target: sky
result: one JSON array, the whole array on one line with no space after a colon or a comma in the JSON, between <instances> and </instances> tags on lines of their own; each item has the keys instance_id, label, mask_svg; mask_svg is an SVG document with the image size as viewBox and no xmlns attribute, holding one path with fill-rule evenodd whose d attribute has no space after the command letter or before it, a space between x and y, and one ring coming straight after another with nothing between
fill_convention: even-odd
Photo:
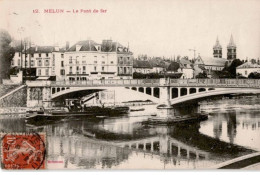
<instances>
[{"instance_id":1,"label":"sky","mask_svg":"<svg viewBox=\"0 0 260 175\"><path fill-rule=\"evenodd\" d=\"M64 46L66 41L70 41L71 45L80 40L84 40L91 39L99 43L104 39L110 39L117 41L126 46L129 46L134 55L143 54L150 56L156 56L173 57L179 55L193 57L194 52L188 49L196 49L196 55L207 56L213 56L213 47L218 37L223 49L223 57L226 58L226 48L232 34L237 47L237 57L241 59L252 58L260 58L260 0L154 0L54 0L0 0L0 28L6 29L14 39L18 39L29 36L34 43L38 45L53 45L57 42L60 46ZM72 13L73 10L83 10L103 9L107 11L106 13ZM70 13L44 13L44 9L57 9L70 10ZM34 9L38 9L39 13L33 13ZM23 32L18 32L21 27L24 28Z\"/></svg>"}]
</instances>

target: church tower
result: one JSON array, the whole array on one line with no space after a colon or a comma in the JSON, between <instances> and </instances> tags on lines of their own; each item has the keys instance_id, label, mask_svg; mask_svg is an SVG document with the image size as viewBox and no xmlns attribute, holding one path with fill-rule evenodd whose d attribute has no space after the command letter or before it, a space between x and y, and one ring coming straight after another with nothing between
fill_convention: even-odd
<instances>
[{"instance_id":1,"label":"church tower","mask_svg":"<svg viewBox=\"0 0 260 175\"><path fill-rule=\"evenodd\" d=\"M233 40L233 36L231 35L230 41L227 47L227 59L229 60L236 59L236 46Z\"/></svg>"},{"instance_id":2,"label":"church tower","mask_svg":"<svg viewBox=\"0 0 260 175\"><path fill-rule=\"evenodd\" d=\"M214 58L222 58L222 47L219 42L218 38L218 36L215 44L213 48L213 54Z\"/></svg>"}]
</instances>

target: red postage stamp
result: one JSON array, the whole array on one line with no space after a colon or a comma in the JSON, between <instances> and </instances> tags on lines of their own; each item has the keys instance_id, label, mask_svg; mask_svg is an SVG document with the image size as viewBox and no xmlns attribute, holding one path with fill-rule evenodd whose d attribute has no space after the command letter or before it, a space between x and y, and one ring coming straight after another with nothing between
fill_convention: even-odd
<instances>
[{"instance_id":1,"label":"red postage stamp","mask_svg":"<svg viewBox=\"0 0 260 175\"><path fill-rule=\"evenodd\" d=\"M45 134L31 133L27 134L24 133L20 134L5 134L2 138L1 148L2 156L2 168L5 169L45 169L45 155L46 151L45 146Z\"/></svg>"}]
</instances>

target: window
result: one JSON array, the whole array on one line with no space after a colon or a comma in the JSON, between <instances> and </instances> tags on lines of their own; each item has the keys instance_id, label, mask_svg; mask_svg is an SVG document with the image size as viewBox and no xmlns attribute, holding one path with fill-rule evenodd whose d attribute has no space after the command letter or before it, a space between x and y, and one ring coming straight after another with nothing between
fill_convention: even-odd
<instances>
[{"instance_id":1,"label":"window","mask_svg":"<svg viewBox=\"0 0 260 175\"><path fill-rule=\"evenodd\" d=\"M41 57L41 54L39 52L39 57Z\"/></svg>"},{"instance_id":2,"label":"window","mask_svg":"<svg viewBox=\"0 0 260 175\"><path fill-rule=\"evenodd\" d=\"M247 75L247 69L245 72L245 75Z\"/></svg>"},{"instance_id":3,"label":"window","mask_svg":"<svg viewBox=\"0 0 260 175\"><path fill-rule=\"evenodd\" d=\"M82 59L82 63L85 64L86 64L86 56L83 56Z\"/></svg>"},{"instance_id":4,"label":"window","mask_svg":"<svg viewBox=\"0 0 260 175\"><path fill-rule=\"evenodd\" d=\"M18 59L18 66L20 66L20 59Z\"/></svg>"},{"instance_id":5,"label":"window","mask_svg":"<svg viewBox=\"0 0 260 175\"><path fill-rule=\"evenodd\" d=\"M48 55L50 54L46 53L46 57L50 56Z\"/></svg>"},{"instance_id":6,"label":"window","mask_svg":"<svg viewBox=\"0 0 260 175\"><path fill-rule=\"evenodd\" d=\"M45 60L45 66L49 66L49 60Z\"/></svg>"},{"instance_id":7,"label":"window","mask_svg":"<svg viewBox=\"0 0 260 175\"><path fill-rule=\"evenodd\" d=\"M63 69L61 69L60 72L61 75L65 75L65 70Z\"/></svg>"},{"instance_id":8,"label":"window","mask_svg":"<svg viewBox=\"0 0 260 175\"><path fill-rule=\"evenodd\" d=\"M83 74L87 73L86 72L86 68L87 67L83 66Z\"/></svg>"},{"instance_id":9,"label":"window","mask_svg":"<svg viewBox=\"0 0 260 175\"><path fill-rule=\"evenodd\" d=\"M105 64L105 61L102 61L102 64Z\"/></svg>"},{"instance_id":10,"label":"window","mask_svg":"<svg viewBox=\"0 0 260 175\"><path fill-rule=\"evenodd\" d=\"M94 67L94 71L97 71L97 69L95 65Z\"/></svg>"},{"instance_id":11,"label":"window","mask_svg":"<svg viewBox=\"0 0 260 175\"><path fill-rule=\"evenodd\" d=\"M52 64L52 66L55 66L55 57L53 57Z\"/></svg>"},{"instance_id":12,"label":"window","mask_svg":"<svg viewBox=\"0 0 260 175\"><path fill-rule=\"evenodd\" d=\"M28 61L26 59L25 64L25 66L28 66Z\"/></svg>"},{"instance_id":13,"label":"window","mask_svg":"<svg viewBox=\"0 0 260 175\"><path fill-rule=\"evenodd\" d=\"M104 67L102 65L102 71L104 71Z\"/></svg>"},{"instance_id":14,"label":"window","mask_svg":"<svg viewBox=\"0 0 260 175\"><path fill-rule=\"evenodd\" d=\"M111 64L113 64L113 61L111 61Z\"/></svg>"},{"instance_id":15,"label":"window","mask_svg":"<svg viewBox=\"0 0 260 175\"><path fill-rule=\"evenodd\" d=\"M76 67L77 73L78 74L80 73L79 69L80 71L79 66Z\"/></svg>"},{"instance_id":16,"label":"window","mask_svg":"<svg viewBox=\"0 0 260 175\"><path fill-rule=\"evenodd\" d=\"M64 54L61 54L61 58L64 58Z\"/></svg>"},{"instance_id":17,"label":"window","mask_svg":"<svg viewBox=\"0 0 260 175\"><path fill-rule=\"evenodd\" d=\"M69 74L72 74L72 67L70 67Z\"/></svg>"},{"instance_id":18,"label":"window","mask_svg":"<svg viewBox=\"0 0 260 175\"><path fill-rule=\"evenodd\" d=\"M61 67L64 67L64 61L61 61Z\"/></svg>"},{"instance_id":19,"label":"window","mask_svg":"<svg viewBox=\"0 0 260 175\"><path fill-rule=\"evenodd\" d=\"M34 60L31 60L31 66L34 66Z\"/></svg>"},{"instance_id":20,"label":"window","mask_svg":"<svg viewBox=\"0 0 260 175\"><path fill-rule=\"evenodd\" d=\"M77 56L76 59L76 64L79 64L79 56Z\"/></svg>"},{"instance_id":21,"label":"window","mask_svg":"<svg viewBox=\"0 0 260 175\"><path fill-rule=\"evenodd\" d=\"M21 54L19 51L19 54L18 52L20 58Z\"/></svg>"},{"instance_id":22,"label":"window","mask_svg":"<svg viewBox=\"0 0 260 175\"><path fill-rule=\"evenodd\" d=\"M72 64L72 56L70 56L69 61L70 64Z\"/></svg>"},{"instance_id":23,"label":"window","mask_svg":"<svg viewBox=\"0 0 260 175\"><path fill-rule=\"evenodd\" d=\"M31 57L34 57L34 54L31 54Z\"/></svg>"},{"instance_id":24,"label":"window","mask_svg":"<svg viewBox=\"0 0 260 175\"><path fill-rule=\"evenodd\" d=\"M83 71L87 70L86 69L85 65L84 67L83 65Z\"/></svg>"},{"instance_id":25,"label":"window","mask_svg":"<svg viewBox=\"0 0 260 175\"><path fill-rule=\"evenodd\" d=\"M49 69L45 69L45 75L47 75L48 77L49 73Z\"/></svg>"},{"instance_id":26,"label":"window","mask_svg":"<svg viewBox=\"0 0 260 175\"><path fill-rule=\"evenodd\" d=\"M98 61L94 61L95 65L97 62Z\"/></svg>"},{"instance_id":27,"label":"window","mask_svg":"<svg viewBox=\"0 0 260 175\"><path fill-rule=\"evenodd\" d=\"M38 69L38 76L41 76L41 69Z\"/></svg>"},{"instance_id":28,"label":"window","mask_svg":"<svg viewBox=\"0 0 260 175\"><path fill-rule=\"evenodd\" d=\"M42 60L38 60L38 66L42 66Z\"/></svg>"}]
</instances>

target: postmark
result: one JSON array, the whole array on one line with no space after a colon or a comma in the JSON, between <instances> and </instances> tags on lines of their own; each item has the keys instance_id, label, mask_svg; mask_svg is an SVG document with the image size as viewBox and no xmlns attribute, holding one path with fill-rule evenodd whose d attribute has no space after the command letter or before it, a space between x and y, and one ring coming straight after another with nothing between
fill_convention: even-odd
<instances>
[{"instance_id":1,"label":"postmark","mask_svg":"<svg viewBox=\"0 0 260 175\"><path fill-rule=\"evenodd\" d=\"M45 139L45 134L41 133L18 133L16 134L5 134L2 138L1 146L2 158L2 168L5 169L45 169L45 156L46 152L45 145L46 137Z\"/></svg>"}]
</instances>

